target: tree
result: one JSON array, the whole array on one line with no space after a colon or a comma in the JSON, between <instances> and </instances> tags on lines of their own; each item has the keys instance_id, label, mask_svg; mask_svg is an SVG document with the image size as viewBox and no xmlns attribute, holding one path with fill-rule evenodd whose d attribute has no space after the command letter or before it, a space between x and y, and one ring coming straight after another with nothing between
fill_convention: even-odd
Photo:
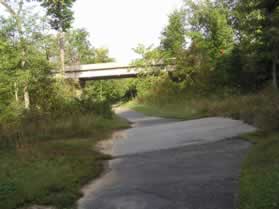
<instances>
[{"instance_id":1,"label":"tree","mask_svg":"<svg viewBox=\"0 0 279 209\"><path fill-rule=\"evenodd\" d=\"M96 63L100 63L113 62L114 60L114 58L109 57L109 50L106 48L96 48L95 51L95 58L94 62Z\"/></svg>"},{"instance_id":2,"label":"tree","mask_svg":"<svg viewBox=\"0 0 279 209\"><path fill-rule=\"evenodd\" d=\"M30 83L39 73L35 75L32 71L42 69L42 74L47 75L43 73L43 71L50 68L47 62L49 43L49 27L46 25L45 18L35 13L30 12L31 8L23 4L23 1L3 1L6 9L8 10L10 17L1 18L0 30L7 43L3 49L5 52L2 57L5 61L5 56L8 64L0 68L2 72L9 76L10 80L14 82L13 88L17 104L23 96L24 101L24 105L26 109L30 108L32 100L30 92L33 84ZM23 94L17 90L19 89L23 89ZM43 63L44 66L39 66L39 63ZM14 48L11 51L10 48Z\"/></svg>"},{"instance_id":3,"label":"tree","mask_svg":"<svg viewBox=\"0 0 279 209\"><path fill-rule=\"evenodd\" d=\"M95 63L95 50L92 46L89 40L89 33L84 29L72 29L74 30L69 30L65 35L65 60L68 65L84 64L88 64Z\"/></svg>"},{"instance_id":4,"label":"tree","mask_svg":"<svg viewBox=\"0 0 279 209\"><path fill-rule=\"evenodd\" d=\"M20 57L17 49L11 41L9 37L11 33L12 28L11 19L5 19L0 17L0 102L0 112L3 112L12 101L13 94L11 93L15 91L14 86L16 74L16 67L20 61ZM19 95L16 91L16 97ZM17 97L16 100L18 103L18 99Z\"/></svg>"},{"instance_id":5,"label":"tree","mask_svg":"<svg viewBox=\"0 0 279 209\"><path fill-rule=\"evenodd\" d=\"M167 52L169 57L176 57L185 47L186 43L185 36L186 38L185 19L185 11L183 10L175 10L169 17L168 24L165 28L162 33L160 48L164 51Z\"/></svg>"},{"instance_id":6,"label":"tree","mask_svg":"<svg viewBox=\"0 0 279 209\"><path fill-rule=\"evenodd\" d=\"M65 35L65 60L68 65L83 64L89 64L100 63L113 62L114 60L113 58L109 57L109 50L105 48L94 48L90 42L89 39L89 33L84 29L72 29L74 30L69 30Z\"/></svg>"},{"instance_id":7,"label":"tree","mask_svg":"<svg viewBox=\"0 0 279 209\"><path fill-rule=\"evenodd\" d=\"M215 4L208 0L203 0L196 4L191 1L189 3L189 8L188 13L191 13L191 17L189 17L190 31L188 34L191 38L193 40L200 45L200 47L207 49L212 62L213 63L222 55L226 53L230 53L233 47L233 38L234 34L231 26L229 23L229 13L228 8L221 4L215 3Z\"/></svg>"},{"instance_id":8,"label":"tree","mask_svg":"<svg viewBox=\"0 0 279 209\"><path fill-rule=\"evenodd\" d=\"M228 73L224 68L219 67L219 63L223 61L225 57L229 55L233 49L234 45L234 32L230 22L232 6L228 7L222 0L214 1L204 0L198 1L186 0L185 5L182 9L174 11L169 17L169 21L167 26L162 33L161 42L161 47L162 53L167 54L168 58L173 57L175 58L176 70L170 73L170 76L173 81L180 83L184 82L185 88L189 88L189 85L194 85L205 86L209 89L209 84L213 86L212 78L214 82L223 83L224 80Z\"/></svg>"},{"instance_id":9,"label":"tree","mask_svg":"<svg viewBox=\"0 0 279 209\"><path fill-rule=\"evenodd\" d=\"M273 88L278 89L277 72L279 40L279 7L278 9L279 2L276 0L253 0L251 1L245 0L238 3L236 10L236 27L238 31L238 39L246 57L247 67L250 67L254 69L254 72L256 68L257 77L261 78L264 75L268 79L272 79Z\"/></svg>"},{"instance_id":10,"label":"tree","mask_svg":"<svg viewBox=\"0 0 279 209\"><path fill-rule=\"evenodd\" d=\"M61 74L64 74L65 69L64 65L65 61L65 45L64 34L71 26L73 19L73 12L71 9L75 0L37 0L40 1L42 6L46 8L47 12L47 15L51 17L50 18L49 22L51 26L54 30L58 31L59 46L60 52L60 68Z\"/></svg>"},{"instance_id":11,"label":"tree","mask_svg":"<svg viewBox=\"0 0 279 209\"><path fill-rule=\"evenodd\" d=\"M19 2L15 1L17 4L18 8L16 9L13 8L10 1L8 0L0 0L0 4L1 4L5 7L9 14L13 17L15 21L18 34L19 38L19 43L21 54L21 63L20 63L22 71L24 69L26 61L25 59L26 53L26 47L24 39L23 29L22 22L22 17L21 15L23 8L24 1L23 0L17 1ZM25 108L28 109L29 109L30 104L30 100L28 90L28 86L27 82L24 86L24 98ZM14 83L15 89L15 98L17 102L18 100L18 89L17 82Z\"/></svg>"},{"instance_id":12,"label":"tree","mask_svg":"<svg viewBox=\"0 0 279 209\"><path fill-rule=\"evenodd\" d=\"M273 87L278 90L277 72L277 68L279 52L279 2L276 0L261 0L257 6L262 12L266 18L266 20L263 27L263 38L266 42L269 49L272 62L272 79Z\"/></svg>"},{"instance_id":13,"label":"tree","mask_svg":"<svg viewBox=\"0 0 279 209\"><path fill-rule=\"evenodd\" d=\"M224 62L225 58L226 57L231 54L234 46L234 32L232 27L230 24L230 10L226 5L219 1L215 1L203 0L196 2L190 0L186 2L185 10L186 18L186 35L190 40L190 45L185 53L180 65L185 67L180 77L188 78L189 82L193 84L198 85L200 89L207 89L207 91L212 88L216 89L219 84L223 85L228 75L226 68L220 67L220 63Z\"/></svg>"},{"instance_id":14,"label":"tree","mask_svg":"<svg viewBox=\"0 0 279 209\"><path fill-rule=\"evenodd\" d=\"M135 48L133 49L135 53L139 55L141 57L133 61L132 65L134 65L142 68L142 67L146 68L140 73L145 76L146 73L150 75L153 74L158 74L158 68L153 66L153 65L162 63L165 59L166 58L164 53L158 48L151 45L147 47L142 44L140 44Z\"/></svg>"},{"instance_id":15,"label":"tree","mask_svg":"<svg viewBox=\"0 0 279 209\"><path fill-rule=\"evenodd\" d=\"M97 102L104 102L104 101L112 104L113 103L118 101L123 98L125 94L128 89L128 85L125 82L125 80L102 80L98 81L92 81L88 83L90 84L85 86L87 87L84 90L83 97L87 99L95 100Z\"/></svg>"}]
</instances>

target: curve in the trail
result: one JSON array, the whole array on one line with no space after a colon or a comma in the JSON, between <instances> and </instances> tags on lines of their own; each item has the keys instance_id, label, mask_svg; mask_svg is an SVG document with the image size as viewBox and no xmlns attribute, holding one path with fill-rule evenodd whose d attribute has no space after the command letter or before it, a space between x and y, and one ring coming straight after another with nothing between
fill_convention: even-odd
<instances>
[{"instance_id":1,"label":"curve in the trail","mask_svg":"<svg viewBox=\"0 0 279 209\"><path fill-rule=\"evenodd\" d=\"M210 118L188 121L180 121L151 117L147 117L140 113L128 110L117 110L118 114L134 123L134 127L123 132L118 139L113 141L112 154L117 158L109 162L109 170L103 177L84 188L84 197L77 202L80 209L231 209L235 209L240 164L249 147L249 143L236 138L240 134L250 132L256 129L239 121L222 118Z\"/></svg>"}]
</instances>

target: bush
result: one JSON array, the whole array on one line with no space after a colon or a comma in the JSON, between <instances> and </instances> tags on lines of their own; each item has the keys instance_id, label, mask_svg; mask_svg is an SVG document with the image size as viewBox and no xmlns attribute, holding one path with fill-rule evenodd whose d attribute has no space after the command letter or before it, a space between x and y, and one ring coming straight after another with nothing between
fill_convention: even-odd
<instances>
[{"instance_id":1,"label":"bush","mask_svg":"<svg viewBox=\"0 0 279 209\"><path fill-rule=\"evenodd\" d=\"M106 121L112 121L114 116L112 111L111 104L107 101L96 101L91 98L77 98L74 94L74 89L70 83L65 83L53 82L51 88L48 88L48 95L45 101L41 102L39 93L36 94L36 103L33 103L29 110L25 110L22 104L13 103L0 113L0 149L9 147L14 148L40 140L63 138L97 136L98 129L106 128L97 123L109 123Z\"/></svg>"}]
</instances>

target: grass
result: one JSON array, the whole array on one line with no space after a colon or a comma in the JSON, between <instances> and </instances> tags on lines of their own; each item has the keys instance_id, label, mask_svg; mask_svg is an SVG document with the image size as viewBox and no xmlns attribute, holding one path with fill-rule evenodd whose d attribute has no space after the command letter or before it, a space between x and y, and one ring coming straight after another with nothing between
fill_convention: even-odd
<instances>
[{"instance_id":1,"label":"grass","mask_svg":"<svg viewBox=\"0 0 279 209\"><path fill-rule=\"evenodd\" d=\"M124 105L136 111L142 112L146 114L147 115L160 117L171 118L179 119L183 120L199 118L205 116L201 113L200 113L195 109L186 103L186 104L183 102L178 104L176 103L172 103L161 105L151 104L137 103L136 101L132 101Z\"/></svg>"},{"instance_id":2,"label":"grass","mask_svg":"<svg viewBox=\"0 0 279 209\"><path fill-rule=\"evenodd\" d=\"M248 134L242 137L254 143L243 165L240 181L240 202L239 209L278 209L279 207L279 141L279 132L256 132L258 133Z\"/></svg>"},{"instance_id":3,"label":"grass","mask_svg":"<svg viewBox=\"0 0 279 209\"><path fill-rule=\"evenodd\" d=\"M2 148L26 145L27 143L41 142L47 140L53 140L67 138L85 138L90 137L96 140L103 138L107 131L110 133L110 130L116 129L127 128L128 122L124 119L114 116L106 118L102 116L91 113L75 113L75 114L54 118L48 116L40 115L33 115L25 117L22 121L14 124L10 124L3 127L0 126L0 149Z\"/></svg>"},{"instance_id":4,"label":"grass","mask_svg":"<svg viewBox=\"0 0 279 209\"><path fill-rule=\"evenodd\" d=\"M89 181L97 177L103 171L103 161L111 157L102 154L94 149L97 141L109 137L113 130L128 127L127 121L118 118L114 116L112 119L106 119L99 117L89 119L87 115L72 120L64 121L64 125L58 122L50 124L44 128L39 125L30 122L29 128L25 129L24 137L19 144L17 141L16 146L3 146L0 150L0 209L13 209L34 204L55 206L60 209L65 208L73 208L75 202L81 195L80 191L81 187ZM82 124L74 129L74 124ZM63 135L63 131L67 131L68 129L69 133ZM35 131L31 138L31 131L31 130Z\"/></svg>"},{"instance_id":5,"label":"grass","mask_svg":"<svg viewBox=\"0 0 279 209\"><path fill-rule=\"evenodd\" d=\"M188 97L179 95L168 98L164 98L163 96L154 96L152 100L146 99L146 103L144 98L140 98L125 105L137 111L140 111L148 115L150 115L171 118L184 119L184 120L215 116L228 117L242 120L264 130L272 130L279 129L279 94L271 91L264 91L257 94L247 95L232 95L224 97L225 96L196 97ZM157 100L153 101L155 97Z\"/></svg>"}]
</instances>

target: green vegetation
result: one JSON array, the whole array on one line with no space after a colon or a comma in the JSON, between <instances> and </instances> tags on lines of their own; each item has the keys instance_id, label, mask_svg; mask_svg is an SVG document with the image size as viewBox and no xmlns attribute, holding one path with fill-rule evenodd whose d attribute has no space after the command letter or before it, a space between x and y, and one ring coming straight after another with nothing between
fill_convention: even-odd
<instances>
[{"instance_id":1,"label":"green vegetation","mask_svg":"<svg viewBox=\"0 0 279 209\"><path fill-rule=\"evenodd\" d=\"M278 196L279 190L279 186L277 182L279 182L279 135L278 131L279 127L279 93L268 89L257 94L225 96L197 97L192 96L188 98L177 97L151 97L154 99L156 98L157 101L142 102L142 100L135 100L126 104L134 110L143 112L148 115L175 118L185 120L213 116L220 116L229 117L242 120L246 122L254 125L264 131L242 136L242 138L250 141L253 145L246 158L242 167L240 182L240 196L239 209L271 209L278 208L279 204L279 200Z\"/></svg>"},{"instance_id":2,"label":"green vegetation","mask_svg":"<svg viewBox=\"0 0 279 209\"><path fill-rule=\"evenodd\" d=\"M264 132L245 136L255 143L247 157L242 170L240 190L240 209L274 209L279 207L278 163L279 149L279 110L278 73L277 74L279 47L279 2L275 0L252 0L235 1L225 0L209 1L205 0L197 1L186 0L185 5L173 12L169 17L169 22L162 32L161 42L160 46L150 47L138 46L135 51L143 57L134 63L141 65L155 63L175 64L175 70L167 72L159 72L155 69L149 68L140 76L136 83L137 97L126 105L132 108L150 115L183 119L181 120L213 116L229 117L242 120L257 127Z\"/></svg>"},{"instance_id":3,"label":"green vegetation","mask_svg":"<svg viewBox=\"0 0 279 209\"><path fill-rule=\"evenodd\" d=\"M73 204L81 195L79 191L82 185L86 183L93 178L99 175L102 169L102 164L100 160L106 159L102 155L92 150L93 146L93 142L89 140L62 140L42 143L20 149L15 152L5 152L0 154L1 159L0 186L1 208L15 208L31 204L54 205L61 208L71 207Z\"/></svg>"},{"instance_id":4,"label":"green vegetation","mask_svg":"<svg viewBox=\"0 0 279 209\"><path fill-rule=\"evenodd\" d=\"M135 100L130 102L124 105L136 111L142 112L147 115L160 117L169 118L173 118L183 120L187 120L204 117L205 115L198 113L195 107L192 106L189 101L185 102L172 103L161 105L149 104L145 104L139 103Z\"/></svg>"},{"instance_id":5,"label":"green vegetation","mask_svg":"<svg viewBox=\"0 0 279 209\"><path fill-rule=\"evenodd\" d=\"M273 209L278 208L279 204L278 194L279 192L279 184L278 186L279 178L279 136L279 132L257 132L257 133L246 135L242 137L250 141L254 144L249 153L249 154L244 163L241 175L240 184L240 204L239 209Z\"/></svg>"},{"instance_id":6,"label":"green vegetation","mask_svg":"<svg viewBox=\"0 0 279 209\"><path fill-rule=\"evenodd\" d=\"M100 175L103 170L103 161L111 158L100 153L95 150L95 144L101 139L108 137L113 129L127 127L127 123L118 119L109 120L100 118L92 119L87 118L82 121L84 125L89 127L83 128L86 132L90 131L92 135L85 138L62 138L52 139L48 137L43 140L31 140L26 143L17 144L16 149L0 149L0 208L10 209L34 204L49 205L53 205L59 208L71 208L81 195L80 190L82 186ZM79 137L87 133L76 131L73 131L67 135L73 134ZM39 136L39 130L35 131L34 126L33 133ZM53 135L55 132L49 132ZM90 124L86 124L89 120Z\"/></svg>"},{"instance_id":7,"label":"green vegetation","mask_svg":"<svg viewBox=\"0 0 279 209\"><path fill-rule=\"evenodd\" d=\"M272 92L269 88L261 93L242 96L244 95L224 96L226 97L215 96L211 98L206 97L182 99L180 98L169 98L168 102L163 98L161 102L145 103L139 103L138 100L128 103L128 106L138 111L144 112L145 114L149 115L182 119L192 119L211 116L224 116L243 120L258 127L262 131L242 136L242 138L250 141L253 145L246 158L242 166L242 170L240 180L240 184L239 209L274 209L279 207L279 200L278 196L279 190L279 186L277 182L279 182L279 135L278 131L279 127L279 96L278 92Z\"/></svg>"},{"instance_id":8,"label":"green vegetation","mask_svg":"<svg viewBox=\"0 0 279 209\"><path fill-rule=\"evenodd\" d=\"M169 16L169 22L162 32L160 45L147 47L140 45L134 49L143 58L135 60L133 64L141 66L165 63L170 70L166 72L154 67L148 67L135 80L87 82L86 88L82 89L78 81L50 77L53 69L64 73L64 65L74 65L114 61L108 55L108 48L94 48L89 41L89 34L85 29L71 28L73 17L72 7L75 0L60 1L40 0L35 1L23 0L0 0L0 6L5 9L6 15L0 15L0 208L11 209L24 205L38 204L55 205L61 207L70 207L79 195L80 186L98 175L102 169L101 160L109 158L94 150L94 146L98 140L108 137L113 130L129 126L127 122L119 119L112 113L111 105L120 100L135 98L129 105L133 108L154 115L187 119L211 116L224 116L243 120L264 130L266 134L250 135L255 143L244 165L241 180L240 209L273 209L278 207L278 199L275 195L278 190L278 162L277 139L279 127L278 61L279 47L279 0L244 0L240 1L222 0L202 0L198 1L186 0L183 6L173 11ZM44 7L46 14L36 12L30 7ZM53 35L53 29L57 32L57 36Z\"/></svg>"},{"instance_id":9,"label":"green vegetation","mask_svg":"<svg viewBox=\"0 0 279 209\"><path fill-rule=\"evenodd\" d=\"M161 97L148 97L149 99L145 100L139 97L135 100L126 104L126 105L135 110L143 112L149 115L181 119L192 119L204 117L216 116L231 117L229 118L239 119L265 130L274 130L279 129L279 117L276 116L279 114L278 101L279 103L279 93L272 91L269 88L256 94L238 95L219 95L215 94L207 97L203 96L193 96L185 97L187 96L176 95Z\"/></svg>"},{"instance_id":10,"label":"green vegetation","mask_svg":"<svg viewBox=\"0 0 279 209\"><path fill-rule=\"evenodd\" d=\"M121 83L116 82L91 82L82 90L78 82L73 80L66 80L62 77L56 79L51 76L52 70L64 72L64 64L71 65L104 62L109 62L114 60L108 56L108 50L103 48L97 49L90 44L88 31L81 29L70 28L73 18L72 8L74 1L39 1L41 5L22 0L16 1L0 0L0 6L7 11L5 15L0 14L0 209L12 209L37 204L55 206L59 208L72 208L81 194L80 190L82 186L97 177L102 172L104 160L111 158L100 153L94 147L99 140L108 138L114 130L130 127L128 122L117 117L112 111L111 104L124 96L125 92L115 87ZM47 14L35 13L33 7L45 6ZM57 30L58 38L51 32L51 28Z\"/></svg>"},{"instance_id":11,"label":"green vegetation","mask_svg":"<svg viewBox=\"0 0 279 209\"><path fill-rule=\"evenodd\" d=\"M77 199L81 196L80 189L84 184L97 177L103 170L103 161L111 158L96 151L95 146L98 141L109 137L113 130L125 128L129 127L128 122L114 115L104 103L98 104L93 104L93 109L89 109L88 104L83 104L84 100L69 106L62 105L65 109L63 115L60 111L51 114L35 112L28 112L20 117L16 115L17 121L14 120L6 125L1 125L0 162L0 208L11 209L34 204L53 205L59 208L71 208Z\"/></svg>"}]
</instances>

